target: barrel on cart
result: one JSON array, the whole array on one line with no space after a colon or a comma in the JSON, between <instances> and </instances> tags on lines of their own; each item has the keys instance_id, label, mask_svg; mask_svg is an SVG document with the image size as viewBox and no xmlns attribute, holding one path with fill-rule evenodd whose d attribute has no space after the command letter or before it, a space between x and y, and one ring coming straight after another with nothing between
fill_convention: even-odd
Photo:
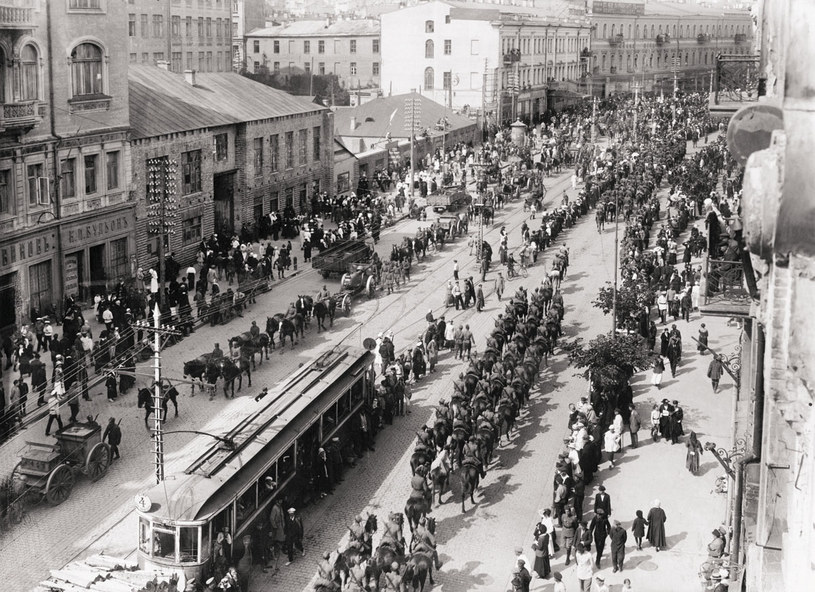
<instances>
[{"instance_id":1,"label":"barrel on cart","mask_svg":"<svg viewBox=\"0 0 815 592\"><path fill-rule=\"evenodd\" d=\"M48 444L28 441L20 456L20 461L15 468L13 474L16 488L32 503L38 503L44 499L52 506L59 505L69 497L75 482L76 473L82 473L92 481L97 481L105 475L110 465L110 448L108 444L101 441L101 427L94 422L89 423L74 423L56 432L57 444Z\"/></svg>"},{"instance_id":2,"label":"barrel on cart","mask_svg":"<svg viewBox=\"0 0 815 592\"><path fill-rule=\"evenodd\" d=\"M340 243L336 243L318 254L312 257L312 268L319 270L323 278L328 278L332 273L337 274L343 274L347 272L348 264L366 260L370 257L370 250L364 240L348 240Z\"/></svg>"}]
</instances>

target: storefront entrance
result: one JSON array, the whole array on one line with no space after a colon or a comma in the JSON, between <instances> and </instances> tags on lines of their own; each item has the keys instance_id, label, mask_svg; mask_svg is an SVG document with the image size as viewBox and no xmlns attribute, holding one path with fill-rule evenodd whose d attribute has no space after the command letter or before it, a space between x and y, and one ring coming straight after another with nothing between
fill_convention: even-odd
<instances>
[{"instance_id":1,"label":"storefront entrance","mask_svg":"<svg viewBox=\"0 0 815 592\"><path fill-rule=\"evenodd\" d=\"M0 334L6 335L16 323L16 289L15 285L16 281L16 272L0 276Z\"/></svg>"},{"instance_id":2,"label":"storefront entrance","mask_svg":"<svg viewBox=\"0 0 815 592\"><path fill-rule=\"evenodd\" d=\"M40 315L44 314L50 311L53 303L52 294L52 265L50 260L37 264L29 265L29 278L30 308L31 316Z\"/></svg>"},{"instance_id":3,"label":"storefront entrance","mask_svg":"<svg viewBox=\"0 0 815 592\"><path fill-rule=\"evenodd\" d=\"M216 233L223 234L230 236L234 231L234 194L235 172L216 174L214 178L214 225Z\"/></svg>"},{"instance_id":4,"label":"storefront entrance","mask_svg":"<svg viewBox=\"0 0 815 592\"><path fill-rule=\"evenodd\" d=\"M105 244L101 244L89 248L90 298L97 294L102 294L106 293L106 273Z\"/></svg>"}]
</instances>

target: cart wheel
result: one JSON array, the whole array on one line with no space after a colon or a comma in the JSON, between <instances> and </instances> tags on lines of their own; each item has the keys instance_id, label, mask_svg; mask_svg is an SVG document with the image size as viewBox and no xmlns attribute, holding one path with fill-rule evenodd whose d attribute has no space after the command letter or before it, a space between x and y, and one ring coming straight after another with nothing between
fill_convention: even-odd
<instances>
[{"instance_id":1,"label":"cart wheel","mask_svg":"<svg viewBox=\"0 0 815 592\"><path fill-rule=\"evenodd\" d=\"M340 282L341 289L345 289L346 287L350 287L350 274L346 273L342 275L341 280L341 284Z\"/></svg>"},{"instance_id":2,"label":"cart wheel","mask_svg":"<svg viewBox=\"0 0 815 592\"><path fill-rule=\"evenodd\" d=\"M350 296L349 294L344 295L342 300L341 307L343 312L346 316L350 316L351 307Z\"/></svg>"},{"instance_id":3,"label":"cart wheel","mask_svg":"<svg viewBox=\"0 0 815 592\"><path fill-rule=\"evenodd\" d=\"M98 442L91 450L88 455L86 460L85 471L88 477L94 482L105 476L110 464L110 446L104 442Z\"/></svg>"},{"instance_id":4,"label":"cart wheel","mask_svg":"<svg viewBox=\"0 0 815 592\"><path fill-rule=\"evenodd\" d=\"M369 276L366 283L366 292L369 299L374 298L375 294L375 284L373 276Z\"/></svg>"},{"instance_id":5,"label":"cart wheel","mask_svg":"<svg viewBox=\"0 0 815 592\"><path fill-rule=\"evenodd\" d=\"M66 500L70 495L75 479L71 468L66 464L61 464L54 469L49 476L46 485L45 496L49 504L53 506L57 506Z\"/></svg>"}]
</instances>

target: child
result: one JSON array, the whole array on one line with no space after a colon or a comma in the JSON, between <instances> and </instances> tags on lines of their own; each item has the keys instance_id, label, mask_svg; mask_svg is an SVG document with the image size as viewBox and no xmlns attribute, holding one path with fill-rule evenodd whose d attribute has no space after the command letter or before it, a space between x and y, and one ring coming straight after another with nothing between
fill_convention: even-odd
<instances>
[{"instance_id":1,"label":"child","mask_svg":"<svg viewBox=\"0 0 815 592\"><path fill-rule=\"evenodd\" d=\"M626 578L623 583L622 587L621 592L633 592L633 587L632 589L630 579Z\"/></svg>"},{"instance_id":2,"label":"child","mask_svg":"<svg viewBox=\"0 0 815 592\"><path fill-rule=\"evenodd\" d=\"M642 510L636 510L636 517L633 522L632 526L632 530L637 546L637 550L642 550L641 544L645 533L645 528L648 524L647 520L644 519Z\"/></svg>"}]
</instances>

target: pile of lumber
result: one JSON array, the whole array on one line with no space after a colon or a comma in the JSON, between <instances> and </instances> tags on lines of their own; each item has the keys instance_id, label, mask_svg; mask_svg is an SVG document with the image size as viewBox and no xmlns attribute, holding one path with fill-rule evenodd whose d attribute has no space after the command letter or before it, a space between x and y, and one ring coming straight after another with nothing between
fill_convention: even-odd
<instances>
[{"instance_id":1,"label":"pile of lumber","mask_svg":"<svg viewBox=\"0 0 815 592\"><path fill-rule=\"evenodd\" d=\"M58 570L50 570L50 578L39 583L31 592L87 592L88 590L96 592L179 592L184 590L185 580L183 574L172 571L139 570L137 562L100 554L79 561L75 561Z\"/></svg>"}]
</instances>

